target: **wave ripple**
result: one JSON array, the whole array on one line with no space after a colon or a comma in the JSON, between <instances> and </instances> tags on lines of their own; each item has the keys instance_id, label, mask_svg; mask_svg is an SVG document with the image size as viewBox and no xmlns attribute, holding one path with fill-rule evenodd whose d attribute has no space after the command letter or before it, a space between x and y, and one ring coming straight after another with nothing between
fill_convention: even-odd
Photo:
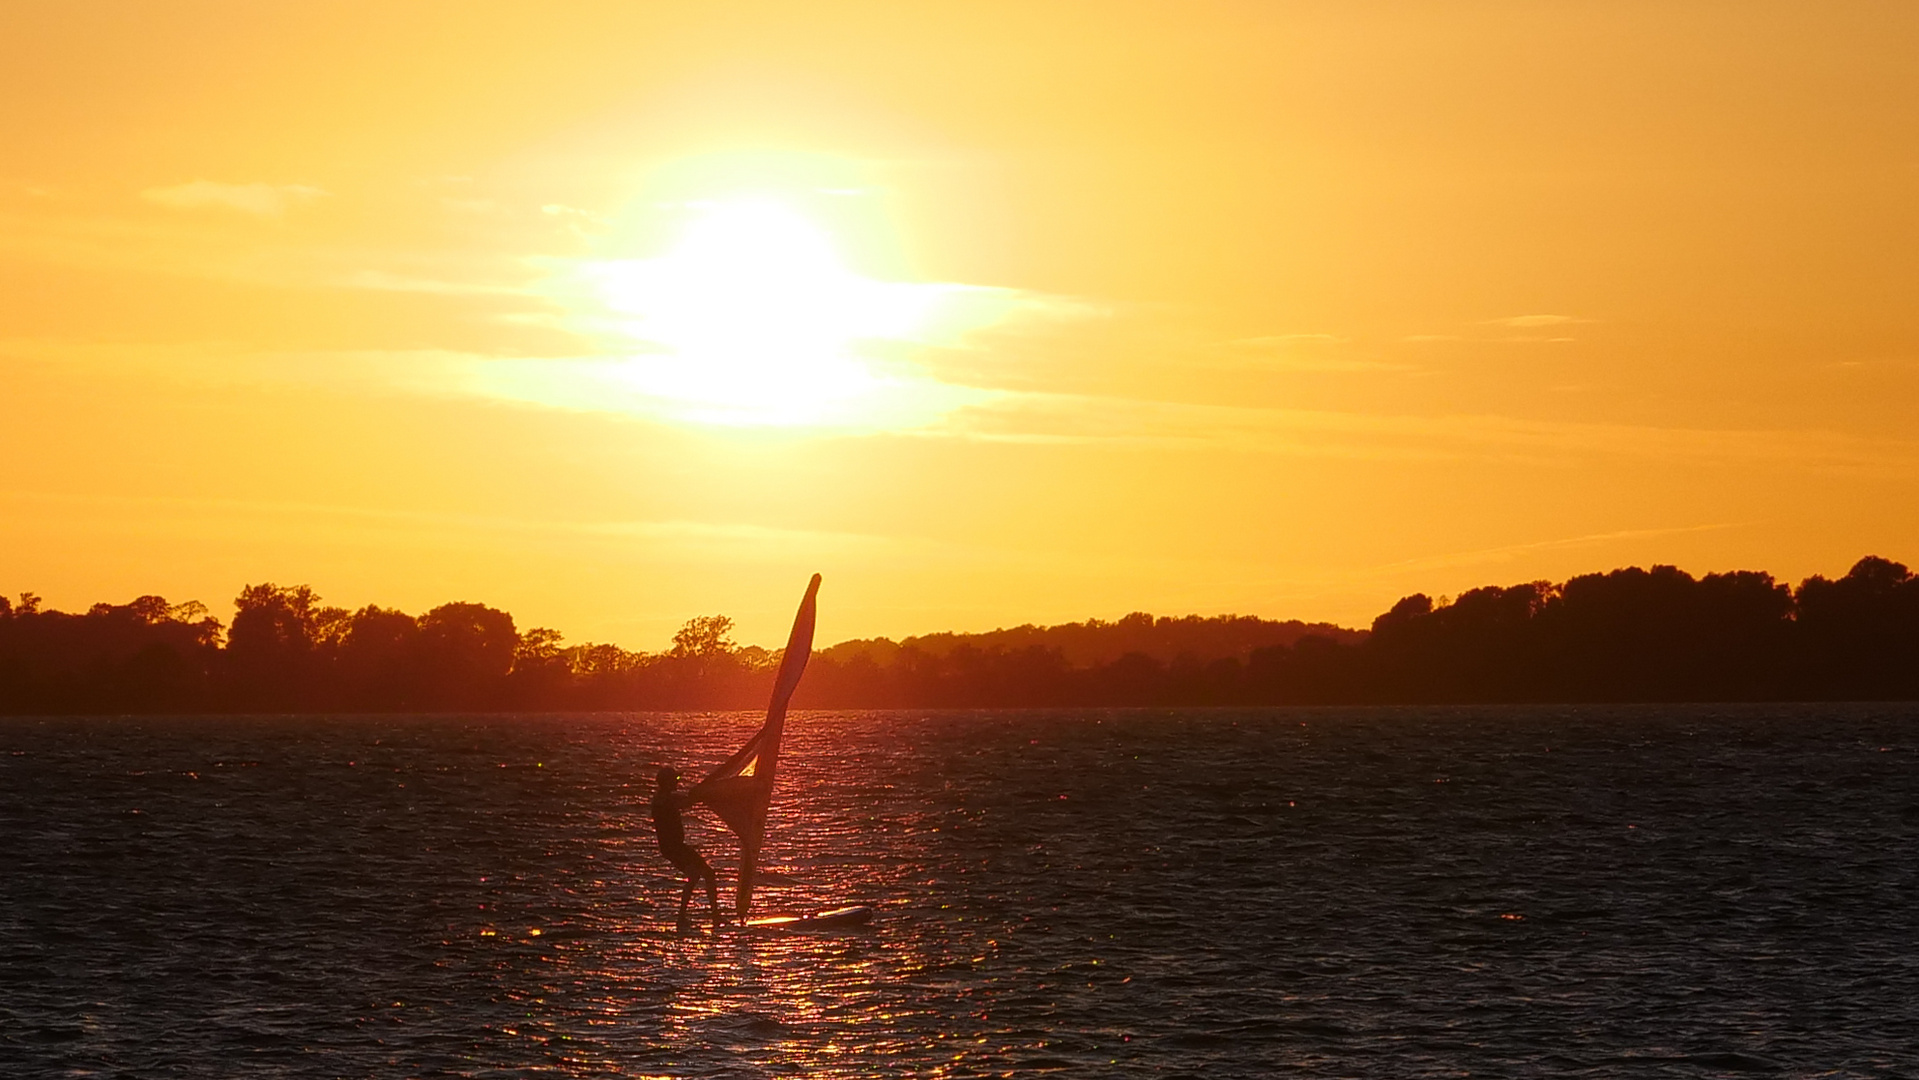
<instances>
[{"instance_id":1,"label":"wave ripple","mask_svg":"<svg viewBox=\"0 0 1919 1080\"><path fill-rule=\"evenodd\" d=\"M1135 1076L1750 1075L1898 1076L1919 1060L1919 858L1919 709L1902 706L801 713L791 723L761 905L794 911L870 902L882 913L870 930L819 936L673 934L678 885L653 846L645 809L656 762L698 772L739 742L757 721L742 715L0 719L0 1072L7 1076ZM730 877L725 834L694 816L690 835Z\"/></svg>"}]
</instances>

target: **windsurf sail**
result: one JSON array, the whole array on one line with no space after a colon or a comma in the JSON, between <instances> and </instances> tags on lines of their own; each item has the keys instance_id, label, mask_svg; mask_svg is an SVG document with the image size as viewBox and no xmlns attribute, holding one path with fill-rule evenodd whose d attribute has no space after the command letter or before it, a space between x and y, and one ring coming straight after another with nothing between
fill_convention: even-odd
<instances>
[{"instance_id":1,"label":"windsurf sail","mask_svg":"<svg viewBox=\"0 0 1919 1080\"><path fill-rule=\"evenodd\" d=\"M707 775L689 793L691 800L709 805L740 838L741 858L736 897L736 913L743 919L750 907L758 856L764 839L765 822L775 781L787 706L809 660L816 622L816 596L822 578L814 574L799 607L777 675L764 724L741 749Z\"/></svg>"}]
</instances>

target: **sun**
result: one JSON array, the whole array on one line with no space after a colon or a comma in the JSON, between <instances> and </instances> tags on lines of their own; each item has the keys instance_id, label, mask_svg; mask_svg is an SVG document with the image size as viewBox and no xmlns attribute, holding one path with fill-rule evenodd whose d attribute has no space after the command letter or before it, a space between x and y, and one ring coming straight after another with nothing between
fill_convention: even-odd
<instances>
[{"instance_id":1,"label":"sun","mask_svg":"<svg viewBox=\"0 0 1919 1080\"><path fill-rule=\"evenodd\" d=\"M585 268L599 310L598 326L633 345L622 375L635 391L674 405L680 417L711 422L752 425L809 423L870 409L900 388L901 374L883 355L885 343L923 343L961 287L880 281L850 269L829 232L789 203L769 196L683 202L683 220L666 251L653 258L600 261Z\"/></svg>"}]
</instances>

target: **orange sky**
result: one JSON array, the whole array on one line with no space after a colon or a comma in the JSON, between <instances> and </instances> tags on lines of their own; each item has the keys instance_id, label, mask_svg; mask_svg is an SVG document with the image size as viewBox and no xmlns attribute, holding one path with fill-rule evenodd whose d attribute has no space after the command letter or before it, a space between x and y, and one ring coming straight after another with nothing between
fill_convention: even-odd
<instances>
[{"instance_id":1,"label":"orange sky","mask_svg":"<svg viewBox=\"0 0 1919 1080\"><path fill-rule=\"evenodd\" d=\"M1864 553L1919 560L1919 6L1879 3L768 4L89 3L12 2L0 47L0 591L34 590L61 608L155 592L224 610L245 582L309 583L344 606L486 601L569 636L655 650L692 614L731 613L744 641L776 644L809 572L823 571L822 640L1161 612L1240 613L1364 623L1399 597L1639 564L1837 574Z\"/></svg>"}]
</instances>

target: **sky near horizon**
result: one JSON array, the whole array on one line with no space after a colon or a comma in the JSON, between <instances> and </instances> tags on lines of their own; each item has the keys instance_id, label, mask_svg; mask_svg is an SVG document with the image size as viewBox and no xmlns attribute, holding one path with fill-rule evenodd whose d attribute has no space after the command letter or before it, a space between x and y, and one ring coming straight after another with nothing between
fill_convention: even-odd
<instances>
[{"instance_id":1,"label":"sky near horizon","mask_svg":"<svg viewBox=\"0 0 1919 1080\"><path fill-rule=\"evenodd\" d=\"M64 609L156 592L222 613L244 583L307 583L345 607L482 601L579 640L658 650L689 616L728 613L744 642L778 644L809 573L822 572L821 640L1154 613L1249 614L1363 625L1398 599L1639 564L1837 575L1864 553L1919 562L1919 4L1750 2L991 4L15 2L0 42L0 592L35 591Z\"/></svg>"}]
</instances>

